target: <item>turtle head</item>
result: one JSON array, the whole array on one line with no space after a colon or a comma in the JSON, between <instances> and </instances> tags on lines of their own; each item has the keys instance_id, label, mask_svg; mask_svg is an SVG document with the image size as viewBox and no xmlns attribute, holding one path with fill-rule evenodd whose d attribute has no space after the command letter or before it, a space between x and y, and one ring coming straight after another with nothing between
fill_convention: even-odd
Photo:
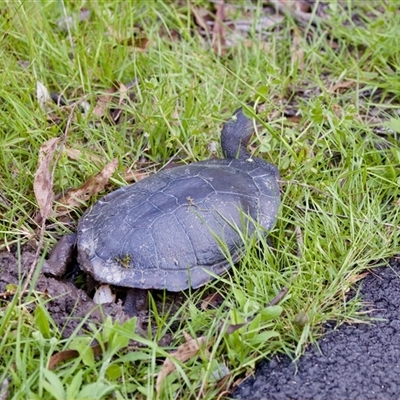
<instances>
[{"instance_id":1,"label":"turtle head","mask_svg":"<svg viewBox=\"0 0 400 400\"><path fill-rule=\"evenodd\" d=\"M247 150L248 143L254 131L253 120L246 117L243 112L243 108L240 108L235 111L233 115L223 126L221 137L221 145L225 157L229 159L237 158L240 159L248 159L250 155Z\"/></svg>"}]
</instances>

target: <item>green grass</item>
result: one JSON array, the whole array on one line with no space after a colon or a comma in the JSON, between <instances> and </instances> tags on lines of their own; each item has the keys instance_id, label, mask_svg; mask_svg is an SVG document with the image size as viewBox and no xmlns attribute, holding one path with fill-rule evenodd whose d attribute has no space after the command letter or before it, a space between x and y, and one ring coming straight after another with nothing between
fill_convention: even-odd
<instances>
[{"instance_id":1,"label":"green grass","mask_svg":"<svg viewBox=\"0 0 400 400\"><path fill-rule=\"evenodd\" d=\"M300 28L290 15L262 33L255 28L262 12L259 4L249 25L247 41L238 39L221 57L214 53L194 24L193 7L212 9L210 3L132 1L128 2L7 2L0 12L0 216L0 247L19 248L29 241L36 242L38 229L32 217L39 210L32 190L40 144L63 133L72 110L51 105L53 115L59 114L61 124L51 124L35 99L37 79L53 92L62 93L70 102L85 98L92 106L86 115L75 108L66 140L66 148L83 152L77 161L62 153L55 169L54 184L56 194L81 185L113 158L120 160L108 191L123 185L127 170L153 172L173 157L187 163L210 158L209 143L218 142L221 124L237 107L260 96L266 101L260 119L263 125L251 143L255 154L278 165L282 178L282 204L277 225L271 234L272 249L263 237L246 239L246 256L231 272L204 288L190 292L175 316L152 309L151 320L157 331L154 339L132 336L133 321L122 325L108 321L100 328L92 326L92 332L63 339L46 310L45 299L38 294L2 303L0 330L0 381L9 380L10 399L157 398L155 388L157 376L167 352L185 342L183 331L195 338L206 335L209 344L186 362L176 362L176 371L169 375L159 398L214 398L242 374L252 372L256 362L278 351L296 357L322 334L324 321L356 322L366 318L359 311L359 299L347 297L358 275L398 254L400 149L396 136L400 131L398 112L400 53L399 15L396 2L332 2L325 7L326 16L319 25L303 24ZM125 122L115 126L91 114L97 97L117 81L126 83L137 77L141 82L135 88L136 99L124 105ZM92 16L64 32L57 27L57 19L76 13L86 4ZM54 351L77 348L80 356L49 371L45 368ZM146 51L139 52L128 41L135 25L150 41ZM60 235L70 230L60 221L52 220L53 226L45 233L45 249L56 243L55 230ZM218 308L199 309L205 291L220 293L224 303ZM304 53L302 68L292 55L292 31L299 28L300 46ZM229 15L234 20L243 19L255 3L241 2ZM215 372L225 368L230 372L222 389L216 386ZM290 290L278 307L266 306L285 286ZM95 359L87 349L95 338L105 351ZM228 335L223 328L253 318L248 325ZM173 334L170 349L156 344L166 333ZM126 351L126 344L133 338L144 346ZM285 118L284 111L294 108L300 119ZM126 40L120 40L110 33L110 26ZM354 82L349 86L332 90L336 84ZM376 127L388 129L385 135L375 133ZM229 38L236 31L225 28Z\"/></svg>"}]
</instances>

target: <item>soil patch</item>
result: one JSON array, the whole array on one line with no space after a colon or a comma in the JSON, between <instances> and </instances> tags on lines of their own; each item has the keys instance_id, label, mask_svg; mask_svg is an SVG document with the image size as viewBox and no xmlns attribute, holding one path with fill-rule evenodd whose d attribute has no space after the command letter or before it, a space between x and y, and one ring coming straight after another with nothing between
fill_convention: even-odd
<instances>
[{"instance_id":1,"label":"soil patch","mask_svg":"<svg viewBox=\"0 0 400 400\"><path fill-rule=\"evenodd\" d=\"M48 311L61 332L63 337L69 337L82 321L85 318L86 322L81 329L86 329L88 322L96 323L100 323L104 320L105 316L110 315L115 319L123 320L127 318L122 309L121 302L99 306L95 304L85 291L76 287L73 283L66 280L52 278L40 273L36 283L35 289L42 294ZM27 246L23 249L19 264L16 254L6 251L0 252L0 292L5 293L10 285L19 286L30 267L34 259L34 252Z\"/></svg>"}]
</instances>

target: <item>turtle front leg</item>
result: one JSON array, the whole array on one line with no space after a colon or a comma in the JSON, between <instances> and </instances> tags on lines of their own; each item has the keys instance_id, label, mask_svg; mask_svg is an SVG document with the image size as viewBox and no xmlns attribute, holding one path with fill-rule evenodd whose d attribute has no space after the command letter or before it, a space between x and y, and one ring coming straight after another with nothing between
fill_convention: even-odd
<instances>
[{"instance_id":1,"label":"turtle front leg","mask_svg":"<svg viewBox=\"0 0 400 400\"><path fill-rule=\"evenodd\" d=\"M148 290L144 289L134 288L128 288L124 304L124 310L126 314L130 317L137 317L137 329L140 334L145 334L143 327L144 320L146 313L148 309Z\"/></svg>"},{"instance_id":2,"label":"turtle front leg","mask_svg":"<svg viewBox=\"0 0 400 400\"><path fill-rule=\"evenodd\" d=\"M148 292L146 289L132 288L128 288L124 304L124 310L128 315L132 317L136 316L138 317L146 312L148 307Z\"/></svg>"},{"instance_id":3,"label":"turtle front leg","mask_svg":"<svg viewBox=\"0 0 400 400\"><path fill-rule=\"evenodd\" d=\"M60 277L64 275L67 269L68 264L70 263L73 257L77 237L76 234L70 234L62 237L57 243L51 251L49 255L49 259L44 261L42 269L42 272L56 277Z\"/></svg>"}]
</instances>

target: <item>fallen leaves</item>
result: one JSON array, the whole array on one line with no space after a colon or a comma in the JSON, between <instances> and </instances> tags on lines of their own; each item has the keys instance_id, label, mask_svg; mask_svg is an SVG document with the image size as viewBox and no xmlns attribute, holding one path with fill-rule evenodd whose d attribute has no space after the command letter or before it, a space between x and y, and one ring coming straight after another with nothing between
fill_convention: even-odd
<instances>
[{"instance_id":1,"label":"fallen leaves","mask_svg":"<svg viewBox=\"0 0 400 400\"><path fill-rule=\"evenodd\" d=\"M64 152L67 156L69 158L73 160L80 160L82 157L82 151L78 149L75 148L65 147ZM95 154L92 154L85 151L85 158L89 161L95 164L100 165L103 163L103 159Z\"/></svg>"},{"instance_id":2,"label":"fallen leaves","mask_svg":"<svg viewBox=\"0 0 400 400\"><path fill-rule=\"evenodd\" d=\"M342 81L336 84L331 84L333 85L329 88L329 92L333 93L342 91L342 89L344 89L343 91L355 85L357 83L354 81Z\"/></svg>"},{"instance_id":3,"label":"fallen leaves","mask_svg":"<svg viewBox=\"0 0 400 400\"><path fill-rule=\"evenodd\" d=\"M102 95L98 97L92 113L99 118L108 117L108 119L112 124L116 124L125 120L121 116L123 115L124 107L128 102L130 100L134 100L135 96L132 90L138 82L138 80L134 79L126 85L120 82L115 82L112 87L104 91Z\"/></svg>"},{"instance_id":4,"label":"fallen leaves","mask_svg":"<svg viewBox=\"0 0 400 400\"><path fill-rule=\"evenodd\" d=\"M204 299L203 300L201 304L201 309L205 311L209 307L216 307L223 302L223 298L220 293L215 292L210 294Z\"/></svg>"},{"instance_id":5,"label":"fallen leaves","mask_svg":"<svg viewBox=\"0 0 400 400\"><path fill-rule=\"evenodd\" d=\"M370 273L371 272L367 271L359 274L351 275L346 281L352 285L357 282L361 280L362 280L367 277Z\"/></svg>"},{"instance_id":6,"label":"fallen leaves","mask_svg":"<svg viewBox=\"0 0 400 400\"><path fill-rule=\"evenodd\" d=\"M99 96L98 100L97 101L93 110L93 114L98 117L103 117L106 113L107 112L114 95L117 91L117 87L112 87L112 88L105 90L103 95Z\"/></svg>"},{"instance_id":7,"label":"fallen leaves","mask_svg":"<svg viewBox=\"0 0 400 400\"><path fill-rule=\"evenodd\" d=\"M109 33L117 43L122 45L131 46L137 51L141 52L145 52L150 42L146 36L143 31L136 27L135 27L131 33L117 31L114 27L110 26L108 28Z\"/></svg>"},{"instance_id":8,"label":"fallen leaves","mask_svg":"<svg viewBox=\"0 0 400 400\"><path fill-rule=\"evenodd\" d=\"M57 365L63 362L79 357L80 354L78 350L72 349L62 351L58 352L51 356L48 364L47 367L49 370L53 370ZM89 349L92 353L94 357L99 356L103 353L103 348L98 344L91 346Z\"/></svg>"},{"instance_id":9,"label":"fallen leaves","mask_svg":"<svg viewBox=\"0 0 400 400\"><path fill-rule=\"evenodd\" d=\"M157 377L156 388L157 392L160 393L163 383L166 377L171 373L176 370L176 363L179 362L183 363L196 356L200 349L206 349L213 343L208 337L204 336L197 338L191 338L187 336L187 341L179 346L177 350L169 354L169 355L165 360L161 369Z\"/></svg>"},{"instance_id":10,"label":"fallen leaves","mask_svg":"<svg viewBox=\"0 0 400 400\"><path fill-rule=\"evenodd\" d=\"M260 15L255 13L256 7L247 7L245 12L241 13L239 20L238 18L237 5L231 2L227 3L223 0L218 0L208 7L191 4L190 9L194 21L198 28L198 33L203 36L209 47L219 56L226 56L228 49L235 47L237 43L242 42L249 47L254 46L254 40L251 40L251 32L255 31L266 39L262 43L268 48L270 31L281 24L287 15L299 22L303 25L318 19L307 2L299 0L272 0L264 2ZM295 58L302 59L302 57L299 53ZM298 46L294 37L294 46Z\"/></svg>"},{"instance_id":11,"label":"fallen leaves","mask_svg":"<svg viewBox=\"0 0 400 400\"><path fill-rule=\"evenodd\" d=\"M216 54L220 55L224 53L225 43L226 45L225 38L225 34L224 36L225 30L224 26L225 14L225 7L224 0L220 0L216 6L216 12L214 25L213 29L213 33L212 46Z\"/></svg>"},{"instance_id":12,"label":"fallen leaves","mask_svg":"<svg viewBox=\"0 0 400 400\"><path fill-rule=\"evenodd\" d=\"M92 196L102 191L108 183L110 178L117 168L118 163L116 159L106 164L99 173L91 177L79 188L68 190L62 197L58 198L53 191L53 174L51 169L54 153L61 138L53 138L43 144L40 150L38 168L35 174L34 187L35 196L39 205L40 215L35 218L36 222L44 221L52 216L59 217L68 214L72 208L79 207ZM65 146L66 137L72 121L76 121L76 112L86 112L88 108L85 96L71 104L61 95L52 95L45 85L37 80L36 91L36 98L40 107L47 115L48 122L61 123L61 118L54 111L67 110L69 114L64 135L63 146L68 157L75 160L81 159L82 150ZM135 96L132 90L137 83L136 78L127 84L116 82L99 97L94 105L92 114L97 118L105 118L114 124L120 120L125 106L129 100L134 100ZM85 157L99 165L104 164L103 160L94 154L85 153ZM127 179L140 180L142 173L128 172ZM57 198L57 209L54 215L54 202Z\"/></svg>"},{"instance_id":13,"label":"fallen leaves","mask_svg":"<svg viewBox=\"0 0 400 400\"><path fill-rule=\"evenodd\" d=\"M210 349L222 335L230 339L226 340L232 344L231 350L236 349L245 339L254 344L267 341L280 335L269 329L269 325L261 327L261 321L270 321L279 317L283 309L277 306L267 307L258 311L256 315L241 324L231 325L222 323L220 328L212 335L192 337L184 331L182 331L184 342L166 356L158 373L155 384L156 392L160 395L167 378L171 374L181 369L182 365L191 360L195 362L198 357L209 362L210 366L207 379L203 380L199 389L199 393L204 393L206 385L212 384L222 392L229 388L231 372L224 362L215 360ZM118 329L104 329L102 346L92 340L89 336L84 338L77 338L69 349L52 354L47 367L51 371L63 362L79 357L84 364L90 366L94 364L94 358L102 356L107 350L107 357L111 353L115 354L119 351L126 353L121 357L127 361L133 362L144 359L149 360L154 356L154 343L149 341L146 337L132 336L136 326L136 318L124 322ZM243 320L238 310L233 310L232 321ZM248 330L243 330L241 334L230 335L232 333L246 326ZM156 353L165 355L165 351L160 348ZM112 324L110 316L105 324Z\"/></svg>"},{"instance_id":14,"label":"fallen leaves","mask_svg":"<svg viewBox=\"0 0 400 400\"><path fill-rule=\"evenodd\" d=\"M53 189L53 174L51 166L59 138L53 138L44 143L39 150L38 167L34 177L34 193L38 203L40 211L38 220L41 224L38 244L34 259L30 267L22 289L20 295L21 296L25 293L27 288L31 281L33 275L38 264L39 256L43 243L44 237L46 220L52 215L53 211L54 192Z\"/></svg>"},{"instance_id":15,"label":"fallen leaves","mask_svg":"<svg viewBox=\"0 0 400 400\"><path fill-rule=\"evenodd\" d=\"M300 70L304 69L304 51L302 45L302 40L299 29L294 29L293 32L292 38L291 53L291 57L292 65L298 67L296 68Z\"/></svg>"},{"instance_id":16,"label":"fallen leaves","mask_svg":"<svg viewBox=\"0 0 400 400\"><path fill-rule=\"evenodd\" d=\"M134 90L139 80L135 78L126 84L119 82L114 82L111 87L102 91L102 94L95 99L94 104L89 99L87 94L82 95L78 98L73 100L68 100L64 93L51 93L47 87L41 82L37 80L36 87L36 99L41 109L47 116L47 121L54 124L59 125L64 122L64 116L73 114L72 118L74 122L77 120L77 113L83 114L88 121L97 125L100 118L106 120L112 124L116 124L121 123L127 120L124 116L125 107L129 101L136 101L136 94ZM78 93L81 90L77 89ZM88 112L92 109L91 113Z\"/></svg>"},{"instance_id":17,"label":"fallen leaves","mask_svg":"<svg viewBox=\"0 0 400 400\"><path fill-rule=\"evenodd\" d=\"M53 211L53 204L55 196L53 190L53 174L51 170L51 166L56 149L60 138L53 138L44 143L41 147L39 151L38 169L37 170L34 177L34 193L39 206L41 217L45 220L51 216Z\"/></svg>"},{"instance_id":18,"label":"fallen leaves","mask_svg":"<svg viewBox=\"0 0 400 400\"><path fill-rule=\"evenodd\" d=\"M57 216L61 216L67 214L71 208L79 207L91 197L102 191L108 183L111 177L115 171L118 165L118 159L114 159L104 166L104 167L99 173L91 177L79 188L69 190L65 195L58 200L57 212Z\"/></svg>"},{"instance_id":19,"label":"fallen leaves","mask_svg":"<svg viewBox=\"0 0 400 400\"><path fill-rule=\"evenodd\" d=\"M108 183L111 177L115 171L118 165L118 160L114 159L105 165L99 173L91 177L79 188L70 190L58 200L57 213L54 215L54 205L55 195L53 189L53 174L51 170L53 158L59 142L60 138L53 138L44 143L41 147L39 153L38 167L34 179L34 193L39 206L41 219L46 220L52 216L58 217L67 214L72 207L79 207L92 196L102 191Z\"/></svg>"},{"instance_id":20,"label":"fallen leaves","mask_svg":"<svg viewBox=\"0 0 400 400\"><path fill-rule=\"evenodd\" d=\"M207 16L209 15L209 11L207 9L199 7L194 6L193 4L189 3L191 8L191 12L193 15L196 23L203 31L203 33L208 33L209 31L209 27L206 21Z\"/></svg>"},{"instance_id":21,"label":"fallen leaves","mask_svg":"<svg viewBox=\"0 0 400 400\"><path fill-rule=\"evenodd\" d=\"M127 182L137 182L145 178L150 175L148 173L140 172L130 170L123 174L123 179Z\"/></svg>"},{"instance_id":22,"label":"fallen leaves","mask_svg":"<svg viewBox=\"0 0 400 400\"><path fill-rule=\"evenodd\" d=\"M297 21L302 23L306 23L310 22L313 18L317 18L311 11L310 5L306 2L301 0L270 0L269 2L275 5L276 9L285 14L288 14Z\"/></svg>"}]
</instances>

